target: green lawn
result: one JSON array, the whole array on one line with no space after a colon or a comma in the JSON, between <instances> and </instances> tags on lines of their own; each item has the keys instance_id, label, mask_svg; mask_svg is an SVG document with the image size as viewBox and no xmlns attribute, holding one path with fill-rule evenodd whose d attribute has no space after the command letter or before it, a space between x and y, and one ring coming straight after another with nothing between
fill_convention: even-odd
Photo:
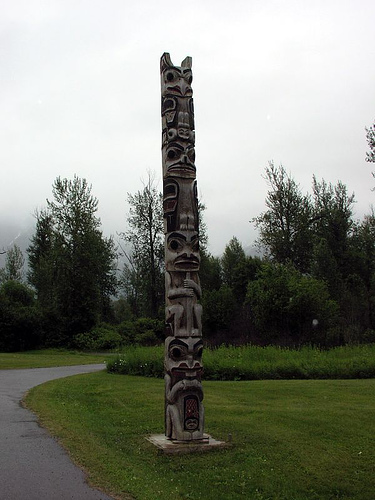
<instances>
[{"instance_id":1,"label":"green lawn","mask_svg":"<svg viewBox=\"0 0 375 500\"><path fill-rule=\"evenodd\" d=\"M109 355L89 354L72 351L53 349L48 349L44 350L10 353L0 353L0 369L12 369L35 368L89 364L103 363L111 356Z\"/></svg>"},{"instance_id":2,"label":"green lawn","mask_svg":"<svg viewBox=\"0 0 375 500\"><path fill-rule=\"evenodd\" d=\"M41 422L57 435L76 461L88 471L91 483L105 489L120 498L171 500L187 499L228 500L236 499L265 500L344 499L373 500L375 496L375 380L319 380L204 382L206 417L206 431L216 438L226 440L229 433L233 436L232 447L227 450L218 450L207 453L181 456L163 456L145 438L149 433L163 433L163 404L164 382L159 379L116 375L100 372L50 382L32 389L27 397L27 404L40 415Z\"/></svg>"}]
</instances>

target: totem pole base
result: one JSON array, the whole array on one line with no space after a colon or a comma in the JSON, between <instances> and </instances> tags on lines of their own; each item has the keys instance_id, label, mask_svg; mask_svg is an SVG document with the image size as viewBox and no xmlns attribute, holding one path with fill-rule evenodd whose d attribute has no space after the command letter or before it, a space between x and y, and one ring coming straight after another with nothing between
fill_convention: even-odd
<instances>
[{"instance_id":1,"label":"totem pole base","mask_svg":"<svg viewBox=\"0 0 375 500\"><path fill-rule=\"evenodd\" d=\"M216 449L228 448L230 444L223 441L216 440L209 435L205 434L203 439L190 441L180 441L168 439L164 434L155 434L145 438L157 447L159 451L165 454L180 454L197 453L209 451Z\"/></svg>"}]
</instances>

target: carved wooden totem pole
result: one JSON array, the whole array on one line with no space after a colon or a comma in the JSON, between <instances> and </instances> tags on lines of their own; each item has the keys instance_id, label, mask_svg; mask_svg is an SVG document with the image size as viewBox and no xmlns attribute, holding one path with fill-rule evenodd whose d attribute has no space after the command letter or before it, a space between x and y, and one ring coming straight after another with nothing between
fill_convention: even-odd
<instances>
[{"instance_id":1,"label":"carved wooden totem pole","mask_svg":"<svg viewBox=\"0 0 375 500\"><path fill-rule=\"evenodd\" d=\"M201 295L201 289L198 273L200 264L199 245L198 209L195 158L194 112L191 83L192 84L191 57L185 58L180 67L173 66L168 53L164 53L161 59L162 132L163 190L164 207L166 316L165 367L165 433L167 438L178 441L204 440L204 421L203 394L201 382L203 349L201 319L202 308L198 301Z\"/></svg>"}]
</instances>

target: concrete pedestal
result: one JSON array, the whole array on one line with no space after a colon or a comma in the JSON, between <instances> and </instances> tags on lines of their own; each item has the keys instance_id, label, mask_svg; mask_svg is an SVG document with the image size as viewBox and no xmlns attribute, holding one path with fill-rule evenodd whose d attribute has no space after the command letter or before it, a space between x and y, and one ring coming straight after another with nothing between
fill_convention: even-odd
<instances>
[{"instance_id":1,"label":"concrete pedestal","mask_svg":"<svg viewBox=\"0 0 375 500\"><path fill-rule=\"evenodd\" d=\"M205 452L215 449L227 448L231 445L223 441L219 441L206 434L202 440L186 441L177 441L168 439L164 434L155 434L147 437L146 439L156 446L163 454L181 454Z\"/></svg>"}]
</instances>

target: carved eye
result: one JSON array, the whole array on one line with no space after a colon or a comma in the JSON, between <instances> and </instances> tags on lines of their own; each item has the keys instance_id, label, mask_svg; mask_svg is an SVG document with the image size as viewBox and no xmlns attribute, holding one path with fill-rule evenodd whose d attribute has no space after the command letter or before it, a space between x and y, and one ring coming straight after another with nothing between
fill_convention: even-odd
<instances>
[{"instance_id":1,"label":"carved eye","mask_svg":"<svg viewBox=\"0 0 375 500\"><path fill-rule=\"evenodd\" d=\"M171 159L175 159L177 155L176 156L176 151L172 150L169 150L167 154L168 158Z\"/></svg>"},{"instance_id":2,"label":"carved eye","mask_svg":"<svg viewBox=\"0 0 375 500\"><path fill-rule=\"evenodd\" d=\"M185 358L187 354L187 349L182 346L171 346L171 347L169 351L169 356L176 361L178 361Z\"/></svg>"},{"instance_id":3,"label":"carved eye","mask_svg":"<svg viewBox=\"0 0 375 500\"><path fill-rule=\"evenodd\" d=\"M200 359L202 357L203 351L203 346L200 346L197 350L195 354L195 358Z\"/></svg>"},{"instance_id":4,"label":"carved eye","mask_svg":"<svg viewBox=\"0 0 375 500\"><path fill-rule=\"evenodd\" d=\"M166 74L166 78L168 82L170 82L174 80L175 76L173 72L169 72Z\"/></svg>"},{"instance_id":5,"label":"carved eye","mask_svg":"<svg viewBox=\"0 0 375 500\"><path fill-rule=\"evenodd\" d=\"M169 244L170 248L175 251L180 247L180 242L179 244L178 240L171 240Z\"/></svg>"},{"instance_id":6,"label":"carved eye","mask_svg":"<svg viewBox=\"0 0 375 500\"><path fill-rule=\"evenodd\" d=\"M194 251L199 251L199 242L197 239L192 245L193 252Z\"/></svg>"},{"instance_id":7,"label":"carved eye","mask_svg":"<svg viewBox=\"0 0 375 500\"><path fill-rule=\"evenodd\" d=\"M176 347L174 347L171 351L171 356L176 359L181 358L182 354L182 352L180 348Z\"/></svg>"}]
</instances>

